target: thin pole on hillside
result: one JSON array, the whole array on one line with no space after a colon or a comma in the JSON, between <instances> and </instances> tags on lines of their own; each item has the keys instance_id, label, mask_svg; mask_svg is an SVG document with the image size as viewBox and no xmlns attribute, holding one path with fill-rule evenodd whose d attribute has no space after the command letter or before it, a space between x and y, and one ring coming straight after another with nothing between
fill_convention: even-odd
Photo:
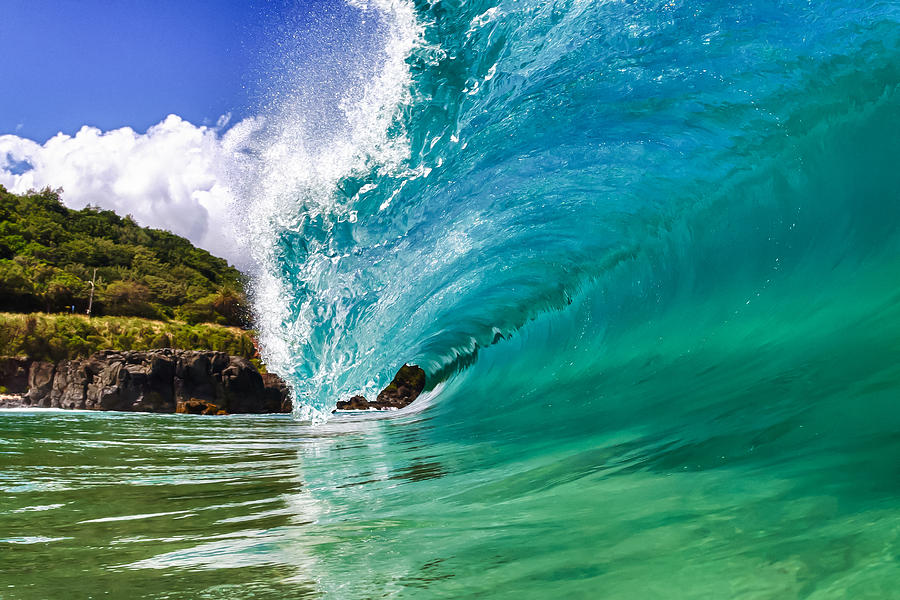
<instances>
[{"instance_id":1,"label":"thin pole on hillside","mask_svg":"<svg viewBox=\"0 0 900 600\"><path fill-rule=\"evenodd\" d=\"M89 302L86 313L89 318L91 314L93 298L95 285L95 277L96 279L97 268L94 268L92 279L90 282L91 289L90 293Z\"/></svg>"}]
</instances>

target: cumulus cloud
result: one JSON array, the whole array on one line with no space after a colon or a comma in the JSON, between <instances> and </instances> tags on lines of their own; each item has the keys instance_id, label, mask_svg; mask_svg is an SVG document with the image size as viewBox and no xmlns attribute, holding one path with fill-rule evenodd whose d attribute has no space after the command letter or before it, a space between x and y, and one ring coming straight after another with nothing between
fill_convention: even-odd
<instances>
[{"instance_id":1,"label":"cumulus cloud","mask_svg":"<svg viewBox=\"0 0 900 600\"><path fill-rule=\"evenodd\" d=\"M236 137L246 134L253 122L239 123L226 133L222 131L228 122L228 116L222 117L216 127L196 126L175 115L171 115L142 134L127 127L106 132L85 125L73 136L59 134L42 144L13 135L0 135L0 183L15 194L46 187L63 188L62 200L70 207L81 208L89 204L116 211L120 215L130 214L142 225L168 230L187 238L197 245L240 266L245 262L233 226L234 197L228 184L229 171L240 144Z\"/></svg>"}]
</instances>

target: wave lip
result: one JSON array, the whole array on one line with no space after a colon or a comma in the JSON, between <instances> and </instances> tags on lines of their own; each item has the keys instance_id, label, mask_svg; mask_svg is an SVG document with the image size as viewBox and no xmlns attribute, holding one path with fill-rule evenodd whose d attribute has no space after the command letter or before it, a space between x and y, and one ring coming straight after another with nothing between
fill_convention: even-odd
<instances>
[{"instance_id":1,"label":"wave lip","mask_svg":"<svg viewBox=\"0 0 900 600\"><path fill-rule=\"evenodd\" d=\"M335 343L322 340L320 306L329 302L312 284L335 256L326 238L357 218L351 202L336 193L342 181L378 166L382 171L400 168L409 151L404 132L396 127L396 113L409 102L409 72L405 60L421 36L411 3L393 0L371 2L347 2L359 11L359 18L378 21L373 27L381 33L377 56L358 66L350 81L369 76L363 85L346 87L340 98L337 118L324 125L306 118L316 100L316 83L301 78L277 93L266 114L251 125L234 146L241 172L235 183L246 203L247 245L257 266L253 273L253 305L259 329L262 351L267 363L280 372L296 373L299 365L316 365L292 380L296 396L301 400L297 413L302 419L320 418L322 405L301 401L329 384L335 369L326 358ZM341 319L335 314L335 331L326 337L340 336Z\"/></svg>"}]
</instances>

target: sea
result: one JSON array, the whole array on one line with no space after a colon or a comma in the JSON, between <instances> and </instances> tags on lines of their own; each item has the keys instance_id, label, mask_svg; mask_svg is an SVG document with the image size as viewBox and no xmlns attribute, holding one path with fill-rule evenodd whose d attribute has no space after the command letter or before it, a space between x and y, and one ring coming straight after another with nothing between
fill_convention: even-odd
<instances>
[{"instance_id":1,"label":"sea","mask_svg":"<svg viewBox=\"0 0 900 600\"><path fill-rule=\"evenodd\" d=\"M876 600L900 598L900 3L868 0L631 0L349 0L341 10L362 25L329 50L336 57L275 86L257 122L241 125L233 185L249 209L241 222L251 250L253 299L264 360L294 388L293 416L204 416L22 411L0 413L0 599L62 598L246 599L338 598ZM426 369L426 393L399 412L332 414L336 402L359 393L372 399L405 362Z\"/></svg>"}]
</instances>

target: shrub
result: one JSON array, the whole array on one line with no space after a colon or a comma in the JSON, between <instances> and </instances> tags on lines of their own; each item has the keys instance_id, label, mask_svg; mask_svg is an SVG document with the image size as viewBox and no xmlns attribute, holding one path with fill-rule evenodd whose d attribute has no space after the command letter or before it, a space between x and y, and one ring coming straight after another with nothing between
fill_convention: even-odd
<instances>
[{"instance_id":1,"label":"shrub","mask_svg":"<svg viewBox=\"0 0 900 600\"><path fill-rule=\"evenodd\" d=\"M248 358L257 357L251 331L205 323L196 325L179 322L154 321L131 317L88 317L81 315L22 314L0 313L0 355L25 355L35 360L55 360L84 357L101 350L148 349L170 347L189 350L217 350Z\"/></svg>"}]
</instances>

